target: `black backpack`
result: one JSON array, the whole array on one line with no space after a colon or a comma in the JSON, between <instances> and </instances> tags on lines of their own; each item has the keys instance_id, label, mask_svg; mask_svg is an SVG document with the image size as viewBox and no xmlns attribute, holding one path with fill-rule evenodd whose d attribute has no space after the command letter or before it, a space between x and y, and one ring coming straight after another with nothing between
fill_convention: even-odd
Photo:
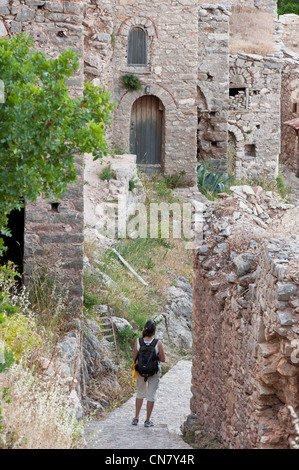
<instances>
[{"instance_id":1,"label":"black backpack","mask_svg":"<svg viewBox=\"0 0 299 470\"><path fill-rule=\"evenodd\" d=\"M150 344L151 345L146 345L143 338L139 338L140 347L137 358L138 359L138 363L135 368L138 372L140 376L144 377L144 381L146 382L148 377L152 376L158 372L158 358L155 349L158 339L154 339Z\"/></svg>"}]
</instances>

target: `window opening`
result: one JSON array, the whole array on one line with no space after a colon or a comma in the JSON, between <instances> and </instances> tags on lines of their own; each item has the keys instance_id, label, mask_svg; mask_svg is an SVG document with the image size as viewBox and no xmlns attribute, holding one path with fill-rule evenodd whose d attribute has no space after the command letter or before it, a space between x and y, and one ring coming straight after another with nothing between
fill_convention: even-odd
<instances>
[{"instance_id":1,"label":"window opening","mask_svg":"<svg viewBox=\"0 0 299 470\"><path fill-rule=\"evenodd\" d=\"M147 35L146 30L141 27L135 27L130 30L128 38L128 66L147 66Z\"/></svg>"},{"instance_id":2,"label":"window opening","mask_svg":"<svg viewBox=\"0 0 299 470\"><path fill-rule=\"evenodd\" d=\"M248 156L255 157L256 155L256 148L254 144L247 144L249 145L245 145L245 155Z\"/></svg>"},{"instance_id":3,"label":"window opening","mask_svg":"<svg viewBox=\"0 0 299 470\"><path fill-rule=\"evenodd\" d=\"M51 211L53 212L57 212L55 213L59 212L59 203L51 203Z\"/></svg>"}]
</instances>

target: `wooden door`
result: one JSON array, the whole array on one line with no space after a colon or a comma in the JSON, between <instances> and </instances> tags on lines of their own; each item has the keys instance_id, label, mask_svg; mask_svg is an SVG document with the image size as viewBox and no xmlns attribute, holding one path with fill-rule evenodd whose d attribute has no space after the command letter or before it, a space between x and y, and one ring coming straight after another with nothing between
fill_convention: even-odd
<instances>
[{"instance_id":1,"label":"wooden door","mask_svg":"<svg viewBox=\"0 0 299 470\"><path fill-rule=\"evenodd\" d=\"M162 144L163 111L164 108L161 101L156 97L152 95L145 95L136 100L132 107L131 116L130 143L130 152L137 155L137 164L161 164Z\"/></svg>"}]
</instances>

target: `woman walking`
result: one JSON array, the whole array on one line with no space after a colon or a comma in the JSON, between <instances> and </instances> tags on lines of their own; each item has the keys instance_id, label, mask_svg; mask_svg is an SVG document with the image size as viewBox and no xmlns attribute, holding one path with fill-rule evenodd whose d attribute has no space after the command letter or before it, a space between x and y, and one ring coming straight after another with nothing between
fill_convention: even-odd
<instances>
[{"instance_id":1,"label":"woman walking","mask_svg":"<svg viewBox=\"0 0 299 470\"><path fill-rule=\"evenodd\" d=\"M144 399L147 398L146 419L143 426L149 427L154 425L152 421L150 420L153 409L161 373L160 361L165 363L165 355L161 341L154 338L156 331L156 324L154 320L148 320L145 324L142 335L142 338L138 338L135 343L133 353L133 359L134 363L138 360L139 352L141 348L153 346L156 354L157 362L157 371L152 375L145 378L139 374L137 378L137 390L135 408L135 416L132 421L132 425L137 425L139 421L139 415Z\"/></svg>"}]
</instances>

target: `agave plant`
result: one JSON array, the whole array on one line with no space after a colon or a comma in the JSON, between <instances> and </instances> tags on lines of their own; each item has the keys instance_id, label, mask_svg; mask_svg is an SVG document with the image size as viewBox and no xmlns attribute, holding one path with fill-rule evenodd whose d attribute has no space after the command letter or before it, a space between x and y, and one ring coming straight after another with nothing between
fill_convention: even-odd
<instances>
[{"instance_id":1,"label":"agave plant","mask_svg":"<svg viewBox=\"0 0 299 470\"><path fill-rule=\"evenodd\" d=\"M218 193L226 190L227 185L232 178L232 176L226 176L226 171L220 172L215 172L209 171L206 164L200 164L197 168L197 181L199 190L206 196L209 198L214 199L216 198Z\"/></svg>"}]
</instances>

